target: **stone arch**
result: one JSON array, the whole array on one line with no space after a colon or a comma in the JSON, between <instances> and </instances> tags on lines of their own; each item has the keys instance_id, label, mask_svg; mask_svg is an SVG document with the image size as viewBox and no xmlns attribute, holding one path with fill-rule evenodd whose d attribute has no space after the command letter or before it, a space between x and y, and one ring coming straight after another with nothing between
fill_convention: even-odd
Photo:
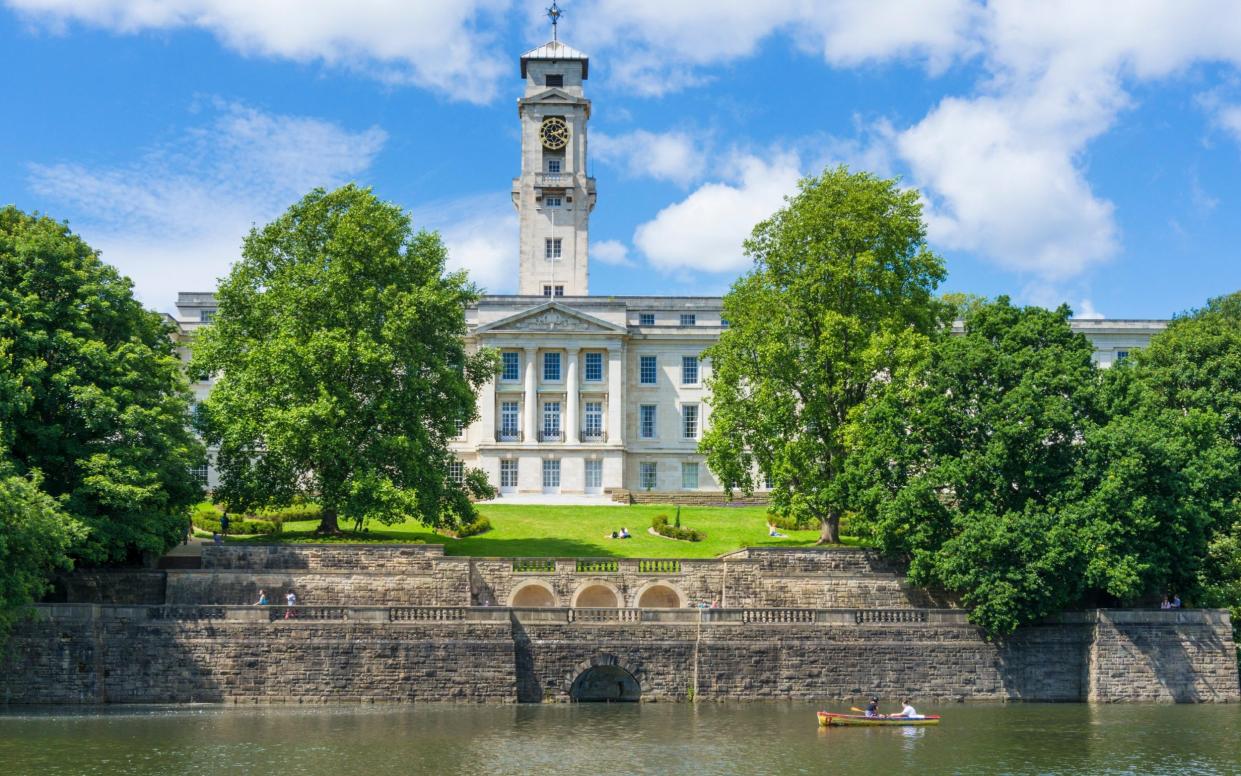
<instances>
[{"instance_id":1,"label":"stone arch","mask_svg":"<svg viewBox=\"0 0 1241 776\"><path fill-rule=\"evenodd\" d=\"M677 586L670 582L661 580L646 583L634 593L634 607L639 608L684 608L687 604L688 598Z\"/></svg>"},{"instance_id":2,"label":"stone arch","mask_svg":"<svg viewBox=\"0 0 1241 776\"><path fill-rule=\"evenodd\" d=\"M617 587L610 582L599 580L588 580L580 585L574 593L571 602L571 607L594 608L619 608L623 606L623 596Z\"/></svg>"},{"instance_id":3,"label":"stone arch","mask_svg":"<svg viewBox=\"0 0 1241 776\"><path fill-rule=\"evenodd\" d=\"M514 587L510 594L509 607L524 608L553 607L558 606L556 594L550 584L541 580L526 580Z\"/></svg>"},{"instance_id":4,"label":"stone arch","mask_svg":"<svg viewBox=\"0 0 1241 776\"><path fill-rule=\"evenodd\" d=\"M640 672L623 663L615 655L603 653L577 664L567 677L566 690L571 702L638 702L641 694Z\"/></svg>"}]
</instances>

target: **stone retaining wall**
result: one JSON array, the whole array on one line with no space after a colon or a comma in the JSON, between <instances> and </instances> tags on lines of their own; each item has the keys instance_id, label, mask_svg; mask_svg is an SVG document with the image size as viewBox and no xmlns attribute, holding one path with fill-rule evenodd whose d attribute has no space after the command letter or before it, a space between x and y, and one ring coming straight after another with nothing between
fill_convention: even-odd
<instances>
[{"instance_id":1,"label":"stone retaining wall","mask_svg":"<svg viewBox=\"0 0 1241 776\"><path fill-rule=\"evenodd\" d=\"M278 607L139 607L54 605L39 607L39 620L17 625L0 674L0 701L16 704L57 703L249 701L302 702L452 700L469 701L565 701L576 677L594 665L618 665L639 680L643 700L847 699L873 692L892 698L906 693L929 702L965 700L1237 702L1240 694L1230 621L1225 611L1105 611L1066 615L1054 622L1028 627L1000 643L985 640L960 611L755 609L658 611L431 607L299 607L295 619L284 620Z\"/></svg>"}]
</instances>

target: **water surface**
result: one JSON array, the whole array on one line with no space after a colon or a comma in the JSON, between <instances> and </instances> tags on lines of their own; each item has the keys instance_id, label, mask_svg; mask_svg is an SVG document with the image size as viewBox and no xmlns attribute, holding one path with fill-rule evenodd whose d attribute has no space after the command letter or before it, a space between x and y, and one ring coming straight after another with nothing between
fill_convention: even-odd
<instances>
[{"instance_id":1,"label":"water surface","mask_svg":"<svg viewBox=\"0 0 1241 776\"><path fill-rule=\"evenodd\" d=\"M819 729L812 705L797 703L665 704L508 706L420 705L409 707L126 707L102 710L9 710L0 714L0 774L239 774L292 773L328 776L399 774L884 774L1241 774L1241 706L952 705L919 710L945 715L940 727L900 729Z\"/></svg>"}]
</instances>

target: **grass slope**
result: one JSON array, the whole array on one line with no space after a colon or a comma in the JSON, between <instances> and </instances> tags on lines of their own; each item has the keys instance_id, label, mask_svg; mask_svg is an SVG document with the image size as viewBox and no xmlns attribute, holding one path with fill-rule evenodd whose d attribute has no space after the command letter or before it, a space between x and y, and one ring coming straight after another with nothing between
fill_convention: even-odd
<instances>
[{"instance_id":1,"label":"grass slope","mask_svg":"<svg viewBox=\"0 0 1241 776\"><path fill-rule=\"evenodd\" d=\"M584 557L707 558L748 546L796 547L813 545L818 537L818 531L793 531L784 539L768 537L764 507L681 507L681 525L706 532L702 542L676 541L647 533L654 515L663 514L674 520L676 508L663 505L637 505L616 507L480 504L478 510L492 522L492 531L459 540L443 536L413 522L391 526L373 525L368 532L325 538L313 535L316 521L286 522L282 533L271 536L236 538L229 541L258 543L281 542L342 542L347 543L408 542L443 543L447 555L507 557ZM625 526L634 537L628 540L613 540L606 537ZM856 540L846 536L845 544L857 544Z\"/></svg>"}]
</instances>

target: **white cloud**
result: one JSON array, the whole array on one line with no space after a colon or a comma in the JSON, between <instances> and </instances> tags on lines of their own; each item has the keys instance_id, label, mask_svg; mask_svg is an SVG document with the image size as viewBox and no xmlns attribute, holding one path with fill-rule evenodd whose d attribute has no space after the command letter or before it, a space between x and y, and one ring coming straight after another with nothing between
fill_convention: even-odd
<instances>
[{"instance_id":1,"label":"white cloud","mask_svg":"<svg viewBox=\"0 0 1241 776\"><path fill-rule=\"evenodd\" d=\"M73 227L102 252L105 259L134 280L137 294L147 305L169 311L177 291L212 290L239 254L242 239L252 225L265 223L314 186L336 186L366 171L387 140L386 132L376 127L356 132L313 118L269 114L238 104L214 102L205 125L147 153L128 167L101 169L73 163L31 164L29 185L37 193L76 213Z\"/></svg>"},{"instance_id":2,"label":"white cloud","mask_svg":"<svg viewBox=\"0 0 1241 776\"><path fill-rule=\"evenodd\" d=\"M619 241L613 240L603 240L591 243L590 252L591 258L610 265L631 267L635 265L629 256L627 247Z\"/></svg>"},{"instance_id":3,"label":"white cloud","mask_svg":"<svg viewBox=\"0 0 1241 776\"><path fill-rule=\"evenodd\" d=\"M515 293L517 286L517 269L518 221L509 194L485 194L417 206L413 209L415 226L439 231L449 252L449 269L467 269L472 281L489 293Z\"/></svg>"},{"instance_id":4,"label":"white cloud","mask_svg":"<svg viewBox=\"0 0 1241 776\"><path fill-rule=\"evenodd\" d=\"M1092 301L1087 298L1082 298L1074 308L1075 312L1074 318L1085 319L1100 320L1106 317L1096 309Z\"/></svg>"},{"instance_id":5,"label":"white cloud","mask_svg":"<svg viewBox=\"0 0 1241 776\"><path fill-rule=\"evenodd\" d=\"M705 153L699 143L687 132L675 131L664 133L655 133L644 130L637 130L621 135L610 135L596 131L591 138L591 150L599 161L617 167L633 177L646 177L686 185L701 177L706 167Z\"/></svg>"},{"instance_id":6,"label":"white cloud","mask_svg":"<svg viewBox=\"0 0 1241 776\"><path fill-rule=\"evenodd\" d=\"M653 266L665 271L736 272L749 266L741 245L757 223L768 217L783 205L784 197L793 194L800 176L797 159L792 156L771 156L769 160L747 155L733 160L733 183L713 182L702 185L683 200L664 208L650 221L640 225L635 231L633 242Z\"/></svg>"},{"instance_id":7,"label":"white cloud","mask_svg":"<svg viewBox=\"0 0 1241 776\"><path fill-rule=\"evenodd\" d=\"M490 25L507 11L511 0L357 0L348 3L337 0L3 0L35 22L59 31L74 22L128 34L152 30L198 29L208 31L227 46L242 53L304 62L315 61L361 70L389 82L414 84L443 92L451 98L484 103L495 97L500 79L511 74L511 61L497 50Z\"/></svg>"}]
</instances>

